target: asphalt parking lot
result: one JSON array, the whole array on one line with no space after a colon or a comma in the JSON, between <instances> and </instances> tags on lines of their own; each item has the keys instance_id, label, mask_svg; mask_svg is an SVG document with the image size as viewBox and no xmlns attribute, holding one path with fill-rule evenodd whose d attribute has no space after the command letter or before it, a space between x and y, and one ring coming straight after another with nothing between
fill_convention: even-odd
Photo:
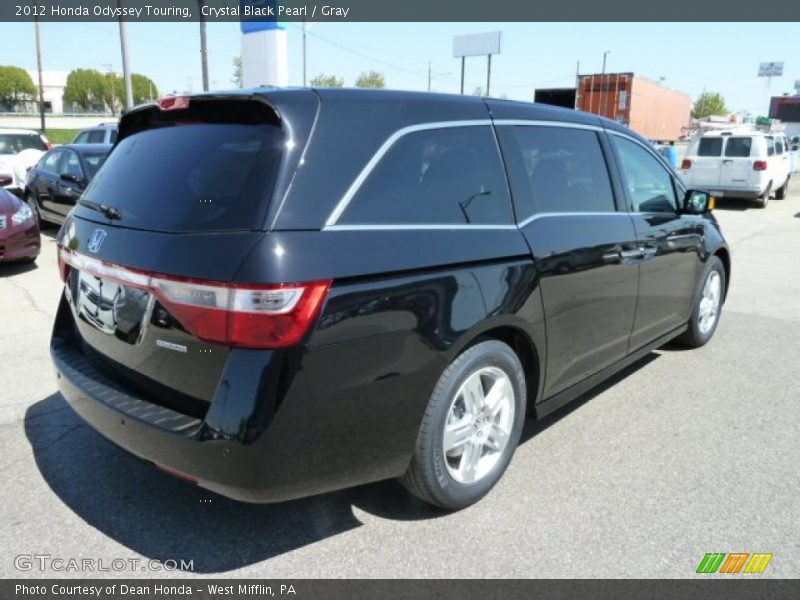
<instances>
[{"instance_id":1,"label":"asphalt parking lot","mask_svg":"<svg viewBox=\"0 0 800 600\"><path fill-rule=\"evenodd\" d=\"M45 555L65 559L193 560L194 574L268 578L325 577L640 577L691 577L706 552L770 552L775 555L762 577L800 577L800 398L797 371L800 360L800 185L792 196L761 210L739 202L723 201L716 213L732 248L733 274L729 296L715 340L695 352L669 347L654 352L606 384L542 422L529 422L508 472L493 493L477 505L454 515L435 510L409 497L397 483L385 482L289 503L261 506L240 504L179 482L125 454L85 426L58 395L48 353L49 334L61 288L56 266L54 229L47 230L37 267L0 266L0 498L0 577L68 577L116 575L114 571L90 573L16 569L17 555ZM163 574L140 566L122 575L156 577Z\"/></svg>"}]
</instances>

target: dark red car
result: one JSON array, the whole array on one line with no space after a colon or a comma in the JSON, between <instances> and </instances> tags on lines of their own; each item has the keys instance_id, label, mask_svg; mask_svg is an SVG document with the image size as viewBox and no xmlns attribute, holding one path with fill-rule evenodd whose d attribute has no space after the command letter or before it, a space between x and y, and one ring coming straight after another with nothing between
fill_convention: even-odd
<instances>
[{"instance_id":1,"label":"dark red car","mask_svg":"<svg viewBox=\"0 0 800 600\"><path fill-rule=\"evenodd\" d=\"M0 188L0 262L17 261L34 261L40 252L41 246L39 226L30 207L14 195Z\"/></svg>"}]
</instances>

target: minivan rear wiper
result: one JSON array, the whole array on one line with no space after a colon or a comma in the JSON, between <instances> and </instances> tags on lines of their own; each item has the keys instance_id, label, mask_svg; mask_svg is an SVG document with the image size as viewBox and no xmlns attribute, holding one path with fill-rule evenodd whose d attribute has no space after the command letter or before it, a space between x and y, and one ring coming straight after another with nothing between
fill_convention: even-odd
<instances>
[{"instance_id":1,"label":"minivan rear wiper","mask_svg":"<svg viewBox=\"0 0 800 600\"><path fill-rule=\"evenodd\" d=\"M119 209L106 205L97 203L87 200L81 200L77 203L91 209L102 213L110 220L118 220L122 218Z\"/></svg>"}]
</instances>

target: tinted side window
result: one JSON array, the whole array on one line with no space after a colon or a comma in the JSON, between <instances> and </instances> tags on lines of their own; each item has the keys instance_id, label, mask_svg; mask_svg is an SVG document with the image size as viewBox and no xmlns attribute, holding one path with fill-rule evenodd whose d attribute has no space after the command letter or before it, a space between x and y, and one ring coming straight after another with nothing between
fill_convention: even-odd
<instances>
[{"instance_id":1,"label":"tinted side window","mask_svg":"<svg viewBox=\"0 0 800 600\"><path fill-rule=\"evenodd\" d=\"M783 154L783 142L781 138L777 138L775 141L775 148L776 154L781 155Z\"/></svg>"},{"instance_id":2,"label":"tinted side window","mask_svg":"<svg viewBox=\"0 0 800 600\"><path fill-rule=\"evenodd\" d=\"M518 126L512 128L515 141L522 159L521 167L529 186L537 213L566 212L614 212L615 206L609 176L598 137L594 131L546 126ZM521 219L530 215L520 214Z\"/></svg>"},{"instance_id":3,"label":"tinted side window","mask_svg":"<svg viewBox=\"0 0 800 600\"><path fill-rule=\"evenodd\" d=\"M58 164L63 154L63 151L55 151L46 155L42 160L41 165L41 169L47 172L55 174L58 172Z\"/></svg>"},{"instance_id":4,"label":"tinted side window","mask_svg":"<svg viewBox=\"0 0 800 600\"><path fill-rule=\"evenodd\" d=\"M339 224L509 224L513 222L507 184L495 137L489 126L434 129L411 133L401 138L390 148L358 190L339 220Z\"/></svg>"},{"instance_id":5,"label":"tinted side window","mask_svg":"<svg viewBox=\"0 0 800 600\"><path fill-rule=\"evenodd\" d=\"M727 139L727 143L725 149L725 156L730 157L749 157L751 152L752 138L748 137L732 137Z\"/></svg>"},{"instance_id":6,"label":"tinted side window","mask_svg":"<svg viewBox=\"0 0 800 600\"><path fill-rule=\"evenodd\" d=\"M710 137L700 139L697 155L703 157L717 157L721 156L722 150L722 138L718 137L711 138Z\"/></svg>"},{"instance_id":7,"label":"tinted side window","mask_svg":"<svg viewBox=\"0 0 800 600\"><path fill-rule=\"evenodd\" d=\"M118 131L116 130L112 130L110 134L109 144L110 143L115 143L117 139L118 135Z\"/></svg>"},{"instance_id":8,"label":"tinted side window","mask_svg":"<svg viewBox=\"0 0 800 600\"><path fill-rule=\"evenodd\" d=\"M82 131L76 137L73 141L73 143L78 144L87 143L89 135L89 131Z\"/></svg>"},{"instance_id":9,"label":"tinted side window","mask_svg":"<svg viewBox=\"0 0 800 600\"><path fill-rule=\"evenodd\" d=\"M68 174L79 178L83 176L83 175L78 156L74 152L66 151L65 156L60 165L59 174Z\"/></svg>"},{"instance_id":10,"label":"tinted side window","mask_svg":"<svg viewBox=\"0 0 800 600\"><path fill-rule=\"evenodd\" d=\"M774 138L770 137L766 137L767 155L772 157L775 153L774 144Z\"/></svg>"},{"instance_id":11,"label":"tinted side window","mask_svg":"<svg viewBox=\"0 0 800 600\"><path fill-rule=\"evenodd\" d=\"M615 136L611 136L618 151L621 161L623 181L628 190L633 206L633 210L637 212L674 212L678 209L672 178L669 173L656 158L639 145L629 140Z\"/></svg>"}]
</instances>

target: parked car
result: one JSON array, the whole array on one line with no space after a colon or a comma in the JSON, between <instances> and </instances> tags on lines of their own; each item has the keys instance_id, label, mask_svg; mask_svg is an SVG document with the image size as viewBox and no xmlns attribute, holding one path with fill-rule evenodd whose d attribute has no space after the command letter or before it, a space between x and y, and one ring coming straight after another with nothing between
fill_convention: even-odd
<instances>
[{"instance_id":1,"label":"parked car","mask_svg":"<svg viewBox=\"0 0 800 600\"><path fill-rule=\"evenodd\" d=\"M709 190L715 196L757 200L759 206L765 208L773 192L777 199L784 199L788 193L790 180L790 153L789 145L784 135L747 130L738 132L732 131L715 131L705 132L691 141L681 167L687 186Z\"/></svg>"},{"instance_id":2,"label":"parked car","mask_svg":"<svg viewBox=\"0 0 800 600\"><path fill-rule=\"evenodd\" d=\"M109 153L111 146L104 144L74 144L59 146L47 152L29 172L24 197L39 222L62 223L100 167Z\"/></svg>"},{"instance_id":3,"label":"parked car","mask_svg":"<svg viewBox=\"0 0 800 600\"><path fill-rule=\"evenodd\" d=\"M65 289L56 317L51 349L62 394L85 422L122 448L183 479L236 499L258 502L279 501L394 477L423 500L451 510L467 506L484 496L504 473L519 441L525 415L543 417L674 337L693 347L708 343L717 326L730 274L730 255L705 192L690 191L643 137L608 119L561 108L473 97L366 90L263 89L169 98L133 109L122 118L118 143L58 234L58 248Z\"/></svg>"},{"instance_id":4,"label":"parked car","mask_svg":"<svg viewBox=\"0 0 800 600\"><path fill-rule=\"evenodd\" d=\"M101 123L100 125L81 130L73 139L72 144L112 144L116 141L118 133L118 123Z\"/></svg>"},{"instance_id":5,"label":"parked car","mask_svg":"<svg viewBox=\"0 0 800 600\"><path fill-rule=\"evenodd\" d=\"M52 147L47 138L35 131L20 129L0 129L0 180L4 181L1 186L11 192L21 196L24 187L27 170L39 159L43 152Z\"/></svg>"},{"instance_id":6,"label":"parked car","mask_svg":"<svg viewBox=\"0 0 800 600\"><path fill-rule=\"evenodd\" d=\"M29 207L16 196L0 187L0 262L23 261L35 261L40 252L41 246L39 229L33 214Z\"/></svg>"}]
</instances>

